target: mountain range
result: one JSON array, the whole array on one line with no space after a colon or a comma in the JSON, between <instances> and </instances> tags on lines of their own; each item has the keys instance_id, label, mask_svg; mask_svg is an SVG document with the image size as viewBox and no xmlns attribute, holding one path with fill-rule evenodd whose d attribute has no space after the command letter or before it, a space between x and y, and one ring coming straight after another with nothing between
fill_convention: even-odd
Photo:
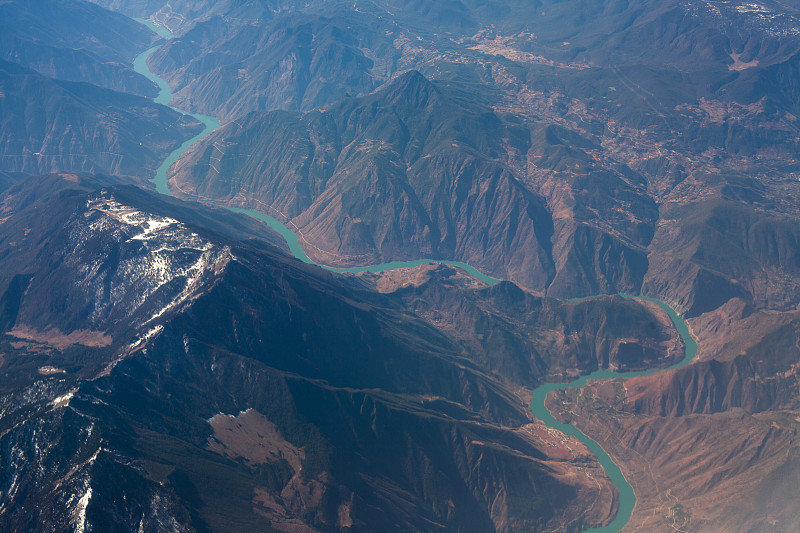
<instances>
[{"instance_id":1,"label":"mountain range","mask_svg":"<svg viewBox=\"0 0 800 533\"><path fill-rule=\"evenodd\" d=\"M78 0L57 1L45 0L35 2L6 0L0 3L0 59L17 63L47 76L61 80L88 82L106 88L151 97L157 96L157 88L146 78L134 72L131 64L134 57L154 43L155 35L140 24L124 16L103 9L88 1Z\"/></svg>"},{"instance_id":2,"label":"mountain range","mask_svg":"<svg viewBox=\"0 0 800 533\"><path fill-rule=\"evenodd\" d=\"M429 279L412 290L375 292L372 279L342 278L284 256L255 222L157 197L101 176L61 174L28 177L4 193L0 242L3 332L3 449L3 528L14 529L61 527L76 523L107 530L166 527L177 530L259 529L371 529L380 523L407 529L511 530L600 525L614 510L613 490L590 454L577 443L559 439L533 420L519 391L550 373L616 364L664 364L681 352L670 324L654 310L630 300L611 298L570 304L538 298L506 282L492 288L472 286L449 268L428 271ZM444 327L414 310L415 301L433 302L438 293L442 314L474 316L474 332ZM576 359L553 358L553 347L562 347ZM529 362L518 360L520 342L532 352Z\"/></svg>"},{"instance_id":3,"label":"mountain range","mask_svg":"<svg viewBox=\"0 0 800 533\"><path fill-rule=\"evenodd\" d=\"M800 514L792 489L797 483L800 345L800 159L800 9L782 0L426 0L0 1L0 490L0 529L70 531L580 531L620 523L623 531L797 531ZM536 417L530 407L537 386L570 382L600 369L606 377L549 393L543 409L586 434L583 441ZM211 114L222 126L184 150L165 172L171 197L154 193L153 174L203 124L183 112ZM152 102L159 88L133 69L133 60L154 47L145 67L170 84L173 108ZM307 257L264 223L226 208L257 210L291 229ZM500 280L490 285L456 264L396 265L425 258L461 262ZM366 267L379 262L393 269L375 272L331 272L330 267ZM695 360L680 366L693 341L699 346ZM637 377L607 377L623 371L644 371ZM132 16L163 29L161 38Z\"/></svg>"},{"instance_id":4,"label":"mountain range","mask_svg":"<svg viewBox=\"0 0 800 533\"><path fill-rule=\"evenodd\" d=\"M0 170L36 174L58 170L104 172L143 178L156 170L164 156L203 129L198 121L139 96L109 90L84 82L70 82L52 79L14 63L0 60Z\"/></svg>"}]
</instances>

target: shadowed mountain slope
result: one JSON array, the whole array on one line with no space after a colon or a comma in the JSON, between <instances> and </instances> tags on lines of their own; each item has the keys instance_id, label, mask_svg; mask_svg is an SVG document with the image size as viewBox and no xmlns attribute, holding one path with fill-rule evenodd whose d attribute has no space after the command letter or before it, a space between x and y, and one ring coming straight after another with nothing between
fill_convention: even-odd
<instances>
[{"instance_id":1,"label":"shadowed mountain slope","mask_svg":"<svg viewBox=\"0 0 800 533\"><path fill-rule=\"evenodd\" d=\"M53 171L79 171L112 172L148 179L166 155L203 128L197 121L141 97L108 90L86 83L58 81L11 63L0 60L0 169L13 172L39 173Z\"/></svg>"},{"instance_id":2,"label":"shadowed mountain slope","mask_svg":"<svg viewBox=\"0 0 800 533\"><path fill-rule=\"evenodd\" d=\"M462 260L537 290L551 289L554 294L573 293L589 285L601 292L617 290L636 291L646 270L645 251L656 210L639 185L586 161L585 152L566 147L561 137L568 133L509 119L474 101L435 84L411 70L368 97L346 99L322 111L297 114L282 112L251 114L224 127L190 149L173 170L171 184L176 194L204 200L258 209L292 224L310 245L306 252L322 264L359 265L406 258L430 257ZM532 183L518 168L535 153L541 170L570 158L594 176L576 179L573 192L552 193L550 203L535 190L547 189L546 184ZM554 225L550 208L574 215ZM624 202L629 211L620 218L617 204Z\"/></svg>"},{"instance_id":3,"label":"shadowed mountain slope","mask_svg":"<svg viewBox=\"0 0 800 533\"><path fill-rule=\"evenodd\" d=\"M563 526L576 530L606 522L615 510L614 492L582 445L555 439L532 419L504 365L496 366L446 329L413 312L399 295L374 293L358 278L335 276L287 257L261 240L267 235L253 221L153 196L135 188L109 184L110 178L68 175L31 177L8 189L2 198L0 233L2 348L2 493L0 508L17 510L0 516L5 529L51 526L100 528L169 527L176 530L303 530L375 529L392 523L405 530L515 531ZM638 303L602 300L568 305L546 319L558 328L593 328L610 338L624 334L624 324L579 318L605 316L599 309L620 307L660 322ZM495 301L482 312L500 320L500 310L536 304L509 284L490 291L480 290L465 301ZM664 357L670 335L663 323L639 339ZM614 347L597 345L601 362L613 357ZM448 291L468 290L455 284Z\"/></svg>"},{"instance_id":4,"label":"shadowed mountain slope","mask_svg":"<svg viewBox=\"0 0 800 533\"><path fill-rule=\"evenodd\" d=\"M140 24L117 13L110 12L84 0L40 0L36 1L0 1L0 58L36 70L42 75L63 80L88 82L107 88L152 97L157 96L157 88L153 83L133 71L131 64L134 57L152 44L155 39L152 33Z\"/></svg>"}]
</instances>

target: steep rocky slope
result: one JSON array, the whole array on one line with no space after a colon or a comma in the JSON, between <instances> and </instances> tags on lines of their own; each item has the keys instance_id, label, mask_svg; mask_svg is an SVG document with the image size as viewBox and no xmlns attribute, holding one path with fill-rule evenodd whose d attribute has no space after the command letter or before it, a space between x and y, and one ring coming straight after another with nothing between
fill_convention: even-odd
<instances>
[{"instance_id":1,"label":"steep rocky slope","mask_svg":"<svg viewBox=\"0 0 800 533\"><path fill-rule=\"evenodd\" d=\"M87 171L115 173L149 179L169 152L203 128L199 122L141 97L108 90L86 83L58 81L11 63L0 60L0 166L0 170L33 174L52 171Z\"/></svg>"},{"instance_id":2,"label":"steep rocky slope","mask_svg":"<svg viewBox=\"0 0 800 533\"><path fill-rule=\"evenodd\" d=\"M758 9L722 2L641 2L624 3L546 2L535 5L461 2L397 4L276 3L269 9L247 2L204 11L192 28L155 55L152 66L169 77L181 104L221 115L231 123L186 157L175 170L180 187L206 201L248 204L300 229L314 258L330 264L353 264L434 254L465 259L548 295L567 297L622 291L653 293L695 316L735 297L744 297L758 306L785 309L797 303L791 274L775 268L775 258L762 257L729 273L723 255L714 252L714 220L707 219L685 229L681 218L703 217L712 200L728 204L715 209L717 221L728 209L754 220L770 213L798 217L797 104L793 82L800 44L796 10L770 1ZM437 180L462 168L476 171L472 183L500 193L507 213L483 206L476 191L470 213L460 211L452 179ZM416 69L440 91L444 100L487 117L458 118L424 99L423 89L409 86L407 69ZM306 109L368 91L389 79L374 95L337 102L326 113L284 114L244 114L252 109ZM545 210L534 208L535 233L520 215L531 202L513 203L519 193L543 200ZM361 187L351 200L328 188L344 176ZM436 207L419 194L417 172L427 173L425 187L451 206ZM414 119L395 102L381 97L405 87ZM693 257L677 239L682 232L691 241L704 224L708 225ZM415 117L427 114L445 117L440 132ZM506 187L495 177L499 171L525 187ZM784 279L777 287L765 287L764 276ZM376 176L367 184L361 176L371 172ZM360 169L345 168L357 160ZM364 201L364 191L377 202Z\"/></svg>"},{"instance_id":3,"label":"steep rocky slope","mask_svg":"<svg viewBox=\"0 0 800 533\"><path fill-rule=\"evenodd\" d=\"M156 197L132 187L113 185L111 178L64 174L28 178L8 189L0 201L0 272L2 331L1 497L0 520L6 529L49 527L196 530L306 530L373 529L391 523L404 530L512 531L560 527L576 531L608 521L616 506L614 491L587 451L576 441L556 436L534 421L516 391L519 378L487 360L478 340L457 339L423 315L416 316L399 295L374 293L361 278L338 277L286 257L263 240L268 234L252 221ZM627 333L625 323L602 321L605 306L640 314L654 326L635 338L664 362L670 333L649 310L637 304L602 299L573 305L547 318L559 329L584 327L610 339ZM466 300L496 302L482 313L498 323L502 306L533 298L508 285L462 297ZM596 346L603 365L618 352L609 342ZM542 352L552 341L532 337L527 342ZM500 347L509 362L518 352Z\"/></svg>"},{"instance_id":4,"label":"steep rocky slope","mask_svg":"<svg viewBox=\"0 0 800 533\"><path fill-rule=\"evenodd\" d=\"M542 199L530 192L493 156L502 143L526 144L525 130L504 123L485 109L462 108L419 74L412 71L373 96L362 100L346 101L329 111L298 115L283 113L253 115L222 130L187 152L187 160L200 160L194 169L181 164L179 173L172 180L175 191L182 194L264 209L271 214L283 213L297 230L317 246L307 252L321 262L340 265L377 263L384 259L401 259L425 256L462 259L498 272L511 271L530 287L545 287L554 269L548 251L552 225ZM498 235L489 234L491 226L504 228ZM466 152L459 145L475 146L474 151ZM286 133L266 136L267 131ZM486 128L494 134L484 138ZM222 155L214 148L223 145ZM507 263L490 263L495 258Z\"/></svg>"},{"instance_id":5,"label":"steep rocky slope","mask_svg":"<svg viewBox=\"0 0 800 533\"><path fill-rule=\"evenodd\" d=\"M623 471L637 492L637 506L626 531L642 530L668 532L677 529L700 532L725 531L793 531L799 519L796 501L790 488L798 481L798 413L796 409L755 413L734 409L712 414L675 417L655 417L645 413L635 415L615 413L608 405L611 393L601 394L599 402L594 391L584 391L579 401L587 407L578 408L568 400L562 407L574 411L581 426L621 463Z\"/></svg>"},{"instance_id":6,"label":"steep rocky slope","mask_svg":"<svg viewBox=\"0 0 800 533\"><path fill-rule=\"evenodd\" d=\"M613 456L636 491L637 505L627 530L674 531L675 527L686 531L793 531L799 518L796 503L787 491L800 475L797 465L800 405L798 369L800 332L797 312L758 311L741 299L733 299L717 309L690 320L690 325L700 344L699 361L687 367L644 377L594 383L579 390L550 396L549 406L560 418L573 421Z\"/></svg>"},{"instance_id":7,"label":"steep rocky slope","mask_svg":"<svg viewBox=\"0 0 800 533\"><path fill-rule=\"evenodd\" d=\"M564 381L570 377L608 367L627 370L665 366L682 359L683 347L667 316L656 306L643 307L642 303L617 296L573 302L537 297L508 282L502 282L490 288L469 288L454 267L439 266L427 273L420 272L414 281L392 288L391 292L402 299L416 313L459 340L481 365L489 369L498 377L516 386L527 387L545 382ZM394 273L377 274L378 279L398 276ZM640 336L647 331L646 339Z\"/></svg>"},{"instance_id":8,"label":"steep rocky slope","mask_svg":"<svg viewBox=\"0 0 800 533\"><path fill-rule=\"evenodd\" d=\"M84 81L107 88L152 97L157 96L157 88L153 83L133 71L131 64L134 57L153 43L155 37L139 23L83 0L54 1L43 0L35 2L6 1L0 2L0 58L37 71L42 75L68 81Z\"/></svg>"},{"instance_id":9,"label":"steep rocky slope","mask_svg":"<svg viewBox=\"0 0 800 533\"><path fill-rule=\"evenodd\" d=\"M800 300L800 273L798 259L798 246L800 235L796 217L772 214L728 200L709 200L684 206L669 203L661 209L663 222L651 246L653 253L650 262L651 269L644 287L650 292L667 295L682 308L687 310L687 316L697 316L707 311L712 311L733 298L742 298L752 305L777 309L792 309Z\"/></svg>"},{"instance_id":10,"label":"steep rocky slope","mask_svg":"<svg viewBox=\"0 0 800 533\"><path fill-rule=\"evenodd\" d=\"M480 104L434 84L414 71L402 75L371 96L343 101L323 111L295 114L283 112L251 114L226 126L191 148L173 169L171 184L176 194L207 201L254 208L280 218L303 235L308 254L322 264L359 265L399 259L429 257L464 260L491 273L520 282L527 287L557 295L576 295L590 287L596 292L637 291L646 270L645 246L649 241L656 210L640 185L617 171L597 167L592 180L575 179L573 190L550 193L562 203L578 203L568 220L561 209L555 224L545 198L535 191L546 185L529 183L517 170L533 152L540 154L544 168L564 150L565 131L511 120ZM565 156L581 161L585 152L570 148ZM623 204L628 211L618 215Z\"/></svg>"},{"instance_id":11,"label":"steep rocky slope","mask_svg":"<svg viewBox=\"0 0 800 533\"><path fill-rule=\"evenodd\" d=\"M169 82L175 93L174 103L188 110L230 118L255 110L282 109L311 109L333 102L346 95L369 93L381 83L372 70L382 61L373 55L380 49L390 52L391 42L374 35L375 31L364 31L365 21L324 17L314 12L272 20L273 14L244 12L245 20L240 20L237 13L216 16L198 23L185 34L171 41L153 55L150 65ZM369 51L365 46L366 39L370 40Z\"/></svg>"},{"instance_id":12,"label":"steep rocky slope","mask_svg":"<svg viewBox=\"0 0 800 533\"><path fill-rule=\"evenodd\" d=\"M540 296L570 297L622 291L658 296L683 313L700 345L699 361L681 370L629 380L597 382L547 400L557 417L574 422L609 451L637 492L630 531L797 531L799 326L796 229L800 210L800 10L780 0L485 1L481 0L233 1L218 2L97 0L104 5L158 21L178 33L149 63L176 89L175 104L217 115L226 125L173 167L173 191L208 203L247 206L275 216L300 232L309 254L321 263L346 265L434 255L463 260L521 285L476 286L447 266L341 279L275 255L252 225L233 230L174 202L166 206L122 188L78 186L62 179L43 182L78 204L33 203L41 191L17 173L0 173L5 231L0 278L5 398L0 431L4 529L25 529L48 523L111 529L227 529L330 530L397 524L397 530L579 530L609 521L617 498L583 447L531 420L523 404L533 384L606 367L637 368L674 362L680 347L660 312L617 297L563 304ZM67 234L40 221L43 211L69 226Z\"/></svg>"}]
</instances>

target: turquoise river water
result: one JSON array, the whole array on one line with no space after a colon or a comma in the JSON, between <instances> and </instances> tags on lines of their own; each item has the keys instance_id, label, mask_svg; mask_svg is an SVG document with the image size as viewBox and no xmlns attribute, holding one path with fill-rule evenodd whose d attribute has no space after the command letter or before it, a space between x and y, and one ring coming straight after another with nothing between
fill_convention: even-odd
<instances>
[{"instance_id":1,"label":"turquoise river water","mask_svg":"<svg viewBox=\"0 0 800 533\"><path fill-rule=\"evenodd\" d=\"M559 430L568 435L575 437L588 447L596 456L620 494L620 505L615 519L605 527L590 529L586 533L610 533L619 531L629 520L636 502L635 493L618 466L598 443L588 437L574 426L560 422L554 418L545 405L545 400L548 393L554 390L581 387L591 379L625 378L652 374L665 369L655 369L646 371L628 372L616 372L609 370L599 370L566 384L546 384L535 388L530 409L536 417L548 426ZM499 280L483 274L470 265L456 261L425 259L410 261L396 261L369 266L348 268L335 268L315 263L307 256L299 242L298 236L278 220L258 211L238 208L227 208L232 211L244 214L261 220L285 239L290 251L297 259L310 264L314 264L334 272L378 272L435 263L457 266L474 277L490 285L496 284ZM204 130L172 152L157 169L153 182L158 192L167 195L171 195L167 182L167 170L187 149L219 126L219 120L205 115L188 113L173 107L175 111L192 116L205 126ZM685 352L684 359L668 368L672 369L689 364L697 353L697 346L682 318L664 302L638 295L638 298L655 303L666 311L684 342ZM134 61L134 69L158 85L160 93L154 102L167 105L172 100L172 92L166 81L149 70L146 60L162 45L157 45L136 57ZM144 19L136 19L165 39L172 39L172 34L164 28ZM634 296L622 295L629 298Z\"/></svg>"}]
</instances>

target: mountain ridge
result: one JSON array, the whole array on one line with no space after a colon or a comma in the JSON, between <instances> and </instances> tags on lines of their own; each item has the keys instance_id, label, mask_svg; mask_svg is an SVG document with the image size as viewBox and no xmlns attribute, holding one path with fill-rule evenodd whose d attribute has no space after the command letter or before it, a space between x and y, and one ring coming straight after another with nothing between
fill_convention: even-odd
<instances>
[{"instance_id":1,"label":"mountain ridge","mask_svg":"<svg viewBox=\"0 0 800 533\"><path fill-rule=\"evenodd\" d=\"M149 172L153 173L163 157L199 130L202 126L193 119L137 96L117 92L82 82L70 82L51 79L16 64L0 60L0 109L3 113L0 134L3 148L0 152L0 168L5 171L33 174L52 171L89 171L115 173L147 179Z\"/></svg>"}]
</instances>

